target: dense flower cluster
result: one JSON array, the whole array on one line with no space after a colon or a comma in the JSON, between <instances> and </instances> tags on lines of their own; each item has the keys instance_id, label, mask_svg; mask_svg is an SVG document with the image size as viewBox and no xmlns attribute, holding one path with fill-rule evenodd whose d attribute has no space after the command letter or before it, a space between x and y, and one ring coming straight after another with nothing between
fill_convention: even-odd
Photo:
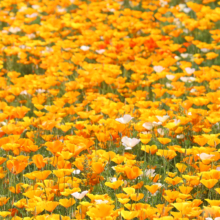
<instances>
[{"instance_id":1,"label":"dense flower cluster","mask_svg":"<svg viewBox=\"0 0 220 220\"><path fill-rule=\"evenodd\" d=\"M0 168L0 217L16 220L65 220L76 219L109 220L136 219L145 220L181 220L194 219L205 220L220 219L220 132L220 3L216 0L82 0L0 0Z\"/></svg>"}]
</instances>

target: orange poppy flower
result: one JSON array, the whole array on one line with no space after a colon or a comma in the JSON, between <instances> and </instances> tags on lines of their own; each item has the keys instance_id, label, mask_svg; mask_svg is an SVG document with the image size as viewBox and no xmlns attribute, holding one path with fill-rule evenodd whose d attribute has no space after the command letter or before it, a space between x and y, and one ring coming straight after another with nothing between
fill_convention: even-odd
<instances>
[{"instance_id":1,"label":"orange poppy flower","mask_svg":"<svg viewBox=\"0 0 220 220\"><path fill-rule=\"evenodd\" d=\"M61 178L68 175L71 175L73 171L73 169L61 169L57 170L53 170L53 174L54 174L59 178Z\"/></svg>"},{"instance_id":2,"label":"orange poppy flower","mask_svg":"<svg viewBox=\"0 0 220 220\"><path fill-rule=\"evenodd\" d=\"M49 170L46 170L42 171L38 171L33 173L33 176L40 180L45 180L52 172Z\"/></svg>"},{"instance_id":3,"label":"orange poppy flower","mask_svg":"<svg viewBox=\"0 0 220 220\"><path fill-rule=\"evenodd\" d=\"M35 197L35 196L40 197L43 193L43 191L41 190L29 190L26 192L22 194L31 199Z\"/></svg>"},{"instance_id":4,"label":"orange poppy flower","mask_svg":"<svg viewBox=\"0 0 220 220\"><path fill-rule=\"evenodd\" d=\"M46 164L46 162L42 155L38 154L39 155L34 155L32 158L32 159L34 163L37 167L39 169L43 168Z\"/></svg>"},{"instance_id":5,"label":"orange poppy flower","mask_svg":"<svg viewBox=\"0 0 220 220\"><path fill-rule=\"evenodd\" d=\"M118 189L124 182L121 180L117 180L117 181L110 183L112 182L105 182L105 185L115 190L116 189Z\"/></svg>"},{"instance_id":6,"label":"orange poppy flower","mask_svg":"<svg viewBox=\"0 0 220 220\"><path fill-rule=\"evenodd\" d=\"M159 186L155 184L156 185L150 185L152 186L147 185L143 186L152 194L155 194L159 188Z\"/></svg>"},{"instance_id":7,"label":"orange poppy flower","mask_svg":"<svg viewBox=\"0 0 220 220\"><path fill-rule=\"evenodd\" d=\"M122 217L127 220L129 220L134 218L138 216L139 212L137 211L128 211L122 210L121 213Z\"/></svg>"},{"instance_id":8,"label":"orange poppy flower","mask_svg":"<svg viewBox=\"0 0 220 220\"><path fill-rule=\"evenodd\" d=\"M4 218L8 216L11 216L11 212L7 211L2 211L0 212L0 216L2 216Z\"/></svg>"},{"instance_id":9,"label":"orange poppy flower","mask_svg":"<svg viewBox=\"0 0 220 220\"><path fill-rule=\"evenodd\" d=\"M62 150L64 146L63 147L62 141L61 143L58 139L57 141L51 142L46 142L45 145L47 146L47 150L54 154L55 154L62 151Z\"/></svg>"},{"instance_id":10,"label":"orange poppy flower","mask_svg":"<svg viewBox=\"0 0 220 220\"><path fill-rule=\"evenodd\" d=\"M59 205L59 202L49 201L47 202L46 202L44 207L46 211L53 212L55 208Z\"/></svg>"},{"instance_id":11,"label":"orange poppy flower","mask_svg":"<svg viewBox=\"0 0 220 220\"><path fill-rule=\"evenodd\" d=\"M2 157L0 157L0 165L4 163L7 159Z\"/></svg>"},{"instance_id":12,"label":"orange poppy flower","mask_svg":"<svg viewBox=\"0 0 220 220\"><path fill-rule=\"evenodd\" d=\"M207 59L210 60L214 59L219 56L218 54L213 52L210 52L206 54Z\"/></svg>"},{"instance_id":13,"label":"orange poppy flower","mask_svg":"<svg viewBox=\"0 0 220 220\"><path fill-rule=\"evenodd\" d=\"M20 173L27 167L28 163L26 162L22 162L15 160L8 160L6 164L8 169L9 169L10 172L14 174L18 174Z\"/></svg>"},{"instance_id":14,"label":"orange poppy flower","mask_svg":"<svg viewBox=\"0 0 220 220\"><path fill-rule=\"evenodd\" d=\"M220 206L220 201L219 200L215 200L205 199L211 206Z\"/></svg>"},{"instance_id":15,"label":"orange poppy flower","mask_svg":"<svg viewBox=\"0 0 220 220\"><path fill-rule=\"evenodd\" d=\"M159 156L163 157L169 160L170 160L177 156L177 155L174 150L161 150L159 149L156 154Z\"/></svg>"},{"instance_id":16,"label":"orange poppy flower","mask_svg":"<svg viewBox=\"0 0 220 220\"><path fill-rule=\"evenodd\" d=\"M219 181L216 179L211 179L207 180L204 179L200 180L201 183L209 189L213 188L217 183Z\"/></svg>"},{"instance_id":17,"label":"orange poppy flower","mask_svg":"<svg viewBox=\"0 0 220 220\"><path fill-rule=\"evenodd\" d=\"M167 177L165 178L165 182L167 182L169 184L173 185L173 186L178 184L184 181L181 180L183 179L179 177L172 178L174 179Z\"/></svg>"},{"instance_id":18,"label":"orange poppy flower","mask_svg":"<svg viewBox=\"0 0 220 220\"><path fill-rule=\"evenodd\" d=\"M2 206L6 204L10 198L4 197L0 197L0 206Z\"/></svg>"},{"instance_id":19,"label":"orange poppy flower","mask_svg":"<svg viewBox=\"0 0 220 220\"><path fill-rule=\"evenodd\" d=\"M186 170L187 166L186 165L181 163L177 163L176 166L180 173L182 173Z\"/></svg>"},{"instance_id":20,"label":"orange poppy flower","mask_svg":"<svg viewBox=\"0 0 220 220\"><path fill-rule=\"evenodd\" d=\"M193 187L185 186L181 185L183 186L179 186L179 188L181 192L181 193L186 194L188 194L192 191Z\"/></svg>"},{"instance_id":21,"label":"orange poppy flower","mask_svg":"<svg viewBox=\"0 0 220 220\"><path fill-rule=\"evenodd\" d=\"M98 174L102 173L104 171L105 165L104 163L100 162L93 162L92 164L92 168L95 173Z\"/></svg>"},{"instance_id":22,"label":"orange poppy flower","mask_svg":"<svg viewBox=\"0 0 220 220\"><path fill-rule=\"evenodd\" d=\"M121 164L120 163L124 162L125 157L123 156L118 156L118 155L111 160L117 164Z\"/></svg>"},{"instance_id":23,"label":"orange poppy flower","mask_svg":"<svg viewBox=\"0 0 220 220\"><path fill-rule=\"evenodd\" d=\"M167 202L168 201L170 203L174 202L179 196L180 193L177 191L165 190L164 192L166 193L166 197L164 194L163 196Z\"/></svg>"},{"instance_id":24,"label":"orange poppy flower","mask_svg":"<svg viewBox=\"0 0 220 220\"><path fill-rule=\"evenodd\" d=\"M144 194L142 193L135 193L130 195L130 199L134 201L138 201L142 199L144 196Z\"/></svg>"},{"instance_id":25,"label":"orange poppy flower","mask_svg":"<svg viewBox=\"0 0 220 220\"><path fill-rule=\"evenodd\" d=\"M96 207L89 208L89 211L87 213L90 217L95 218L106 218L111 215L112 211L113 213L114 205L104 204L98 204L100 205L96 205Z\"/></svg>"},{"instance_id":26,"label":"orange poppy flower","mask_svg":"<svg viewBox=\"0 0 220 220\"><path fill-rule=\"evenodd\" d=\"M142 145L141 148L142 151L146 151L148 153L152 154L152 155L156 153L157 151L158 150L156 145L151 145L153 146L147 145Z\"/></svg>"},{"instance_id":27,"label":"orange poppy flower","mask_svg":"<svg viewBox=\"0 0 220 220\"><path fill-rule=\"evenodd\" d=\"M9 190L13 193L17 193L15 194L21 193L21 186L24 184L22 183L18 184L16 184L16 187L9 187Z\"/></svg>"},{"instance_id":28,"label":"orange poppy flower","mask_svg":"<svg viewBox=\"0 0 220 220\"><path fill-rule=\"evenodd\" d=\"M129 202L131 200L128 198L119 198L118 201L123 204L125 204Z\"/></svg>"},{"instance_id":29,"label":"orange poppy flower","mask_svg":"<svg viewBox=\"0 0 220 220\"><path fill-rule=\"evenodd\" d=\"M131 167L133 168L127 167L125 169L125 173L127 177L127 178L132 180L135 179L142 174L142 171L140 170L141 169L135 166Z\"/></svg>"}]
</instances>

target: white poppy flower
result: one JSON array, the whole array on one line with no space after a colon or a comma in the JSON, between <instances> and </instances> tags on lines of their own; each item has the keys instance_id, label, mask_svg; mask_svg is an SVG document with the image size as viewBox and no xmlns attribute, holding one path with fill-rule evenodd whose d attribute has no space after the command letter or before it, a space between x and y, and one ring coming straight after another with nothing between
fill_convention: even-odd
<instances>
[{"instance_id":1,"label":"white poppy flower","mask_svg":"<svg viewBox=\"0 0 220 220\"><path fill-rule=\"evenodd\" d=\"M32 5L32 8L35 9L39 9L41 7L38 5Z\"/></svg>"},{"instance_id":2,"label":"white poppy flower","mask_svg":"<svg viewBox=\"0 0 220 220\"><path fill-rule=\"evenodd\" d=\"M209 51L209 49L205 48L203 48L200 50L204 53L210 52Z\"/></svg>"},{"instance_id":3,"label":"white poppy flower","mask_svg":"<svg viewBox=\"0 0 220 220\"><path fill-rule=\"evenodd\" d=\"M18 27L10 27L9 29L9 33L10 32L14 34L21 31L22 30Z\"/></svg>"},{"instance_id":4,"label":"white poppy flower","mask_svg":"<svg viewBox=\"0 0 220 220\"><path fill-rule=\"evenodd\" d=\"M180 4L178 5L179 7L180 12L181 11L187 6L184 4Z\"/></svg>"},{"instance_id":5,"label":"white poppy flower","mask_svg":"<svg viewBox=\"0 0 220 220\"><path fill-rule=\"evenodd\" d=\"M196 78L194 77L189 77L190 82L196 81Z\"/></svg>"},{"instance_id":6,"label":"white poppy flower","mask_svg":"<svg viewBox=\"0 0 220 220\"><path fill-rule=\"evenodd\" d=\"M28 95L28 92L25 90L21 92L20 95Z\"/></svg>"},{"instance_id":7,"label":"white poppy flower","mask_svg":"<svg viewBox=\"0 0 220 220\"><path fill-rule=\"evenodd\" d=\"M161 7L165 7L168 3L167 1L161 0L160 1Z\"/></svg>"},{"instance_id":8,"label":"white poppy flower","mask_svg":"<svg viewBox=\"0 0 220 220\"><path fill-rule=\"evenodd\" d=\"M165 68L161 66L154 66L153 68L156 73L158 73L162 72Z\"/></svg>"},{"instance_id":9,"label":"white poppy flower","mask_svg":"<svg viewBox=\"0 0 220 220\"><path fill-rule=\"evenodd\" d=\"M187 58L189 54L187 53L182 53L181 56L183 58Z\"/></svg>"},{"instance_id":10,"label":"white poppy flower","mask_svg":"<svg viewBox=\"0 0 220 220\"><path fill-rule=\"evenodd\" d=\"M80 174L81 171L78 169L76 171L75 169L72 173L76 175L76 174Z\"/></svg>"},{"instance_id":11,"label":"white poppy flower","mask_svg":"<svg viewBox=\"0 0 220 220\"><path fill-rule=\"evenodd\" d=\"M154 125L150 122L145 122L142 126L148 130L152 130L153 126Z\"/></svg>"},{"instance_id":12,"label":"white poppy flower","mask_svg":"<svg viewBox=\"0 0 220 220\"><path fill-rule=\"evenodd\" d=\"M32 33L30 34L25 35L30 39L32 39L36 37L36 35Z\"/></svg>"},{"instance_id":13,"label":"white poppy flower","mask_svg":"<svg viewBox=\"0 0 220 220\"><path fill-rule=\"evenodd\" d=\"M66 12L66 9L64 8L58 7L57 10L60 14L61 13Z\"/></svg>"},{"instance_id":14,"label":"white poppy flower","mask_svg":"<svg viewBox=\"0 0 220 220\"><path fill-rule=\"evenodd\" d=\"M152 123L154 127L156 127L162 124L162 122L154 122Z\"/></svg>"},{"instance_id":15,"label":"white poppy flower","mask_svg":"<svg viewBox=\"0 0 220 220\"><path fill-rule=\"evenodd\" d=\"M188 82L189 78L190 77L180 77L180 80L184 82Z\"/></svg>"},{"instance_id":16,"label":"white poppy flower","mask_svg":"<svg viewBox=\"0 0 220 220\"><path fill-rule=\"evenodd\" d=\"M42 89L37 89L36 92L39 93L43 93L47 91L43 89Z\"/></svg>"},{"instance_id":17,"label":"white poppy flower","mask_svg":"<svg viewBox=\"0 0 220 220\"><path fill-rule=\"evenodd\" d=\"M131 118L132 119L134 118L130 116L131 115L125 114L124 116L120 118L116 118L115 120L123 124L128 124L126 123L130 122Z\"/></svg>"},{"instance_id":18,"label":"white poppy flower","mask_svg":"<svg viewBox=\"0 0 220 220\"><path fill-rule=\"evenodd\" d=\"M166 87L169 88L173 88L173 87L170 83L166 83Z\"/></svg>"},{"instance_id":19,"label":"white poppy flower","mask_svg":"<svg viewBox=\"0 0 220 220\"><path fill-rule=\"evenodd\" d=\"M112 183L117 181L117 178L113 177L111 177L109 178Z\"/></svg>"},{"instance_id":20,"label":"white poppy flower","mask_svg":"<svg viewBox=\"0 0 220 220\"><path fill-rule=\"evenodd\" d=\"M180 122L180 120L176 119L174 119L174 122L177 126Z\"/></svg>"},{"instance_id":21,"label":"white poppy flower","mask_svg":"<svg viewBox=\"0 0 220 220\"><path fill-rule=\"evenodd\" d=\"M157 122L153 121L155 122L145 122L142 126L148 130L152 130L154 126L155 127L156 127L162 124L162 122Z\"/></svg>"},{"instance_id":22,"label":"white poppy flower","mask_svg":"<svg viewBox=\"0 0 220 220\"><path fill-rule=\"evenodd\" d=\"M196 89L192 89L191 88L190 93L194 93L198 91Z\"/></svg>"},{"instance_id":23,"label":"white poppy flower","mask_svg":"<svg viewBox=\"0 0 220 220\"><path fill-rule=\"evenodd\" d=\"M175 56L174 59L179 60L180 60L180 57L179 56Z\"/></svg>"},{"instance_id":24,"label":"white poppy flower","mask_svg":"<svg viewBox=\"0 0 220 220\"><path fill-rule=\"evenodd\" d=\"M171 75L166 75L166 78L169 80L173 80L175 77L175 75L173 75L169 74Z\"/></svg>"},{"instance_id":25,"label":"white poppy flower","mask_svg":"<svg viewBox=\"0 0 220 220\"><path fill-rule=\"evenodd\" d=\"M160 128L158 128L157 131L159 134L163 136L165 134L164 129Z\"/></svg>"},{"instance_id":26,"label":"white poppy flower","mask_svg":"<svg viewBox=\"0 0 220 220\"><path fill-rule=\"evenodd\" d=\"M178 139L183 139L185 136L182 134L178 135L175 137Z\"/></svg>"},{"instance_id":27,"label":"white poppy flower","mask_svg":"<svg viewBox=\"0 0 220 220\"><path fill-rule=\"evenodd\" d=\"M192 82L196 80L196 78L194 77L180 77L180 80L184 82Z\"/></svg>"},{"instance_id":28,"label":"white poppy flower","mask_svg":"<svg viewBox=\"0 0 220 220\"><path fill-rule=\"evenodd\" d=\"M96 53L101 54L103 54L105 51L105 49L99 49L101 50L96 50Z\"/></svg>"},{"instance_id":29,"label":"white poppy flower","mask_svg":"<svg viewBox=\"0 0 220 220\"><path fill-rule=\"evenodd\" d=\"M210 155L205 153L200 153L202 154L197 154L197 156L199 156L201 160L204 160L212 158L214 155Z\"/></svg>"},{"instance_id":30,"label":"white poppy flower","mask_svg":"<svg viewBox=\"0 0 220 220\"><path fill-rule=\"evenodd\" d=\"M145 171L145 175L150 178L150 177L154 177L156 174L154 169L149 169Z\"/></svg>"},{"instance_id":31,"label":"white poppy flower","mask_svg":"<svg viewBox=\"0 0 220 220\"><path fill-rule=\"evenodd\" d=\"M156 116L159 121L163 123L164 122L170 117L167 115L163 116Z\"/></svg>"},{"instance_id":32,"label":"white poppy flower","mask_svg":"<svg viewBox=\"0 0 220 220\"><path fill-rule=\"evenodd\" d=\"M27 14L26 17L29 18L33 18L38 16L38 13L34 13L32 14Z\"/></svg>"},{"instance_id":33,"label":"white poppy flower","mask_svg":"<svg viewBox=\"0 0 220 220\"><path fill-rule=\"evenodd\" d=\"M145 135L147 134L151 134L151 131L143 131L145 132L140 132Z\"/></svg>"},{"instance_id":34,"label":"white poppy flower","mask_svg":"<svg viewBox=\"0 0 220 220\"><path fill-rule=\"evenodd\" d=\"M184 12L188 14L191 10L190 8L186 7L183 9Z\"/></svg>"},{"instance_id":35,"label":"white poppy flower","mask_svg":"<svg viewBox=\"0 0 220 220\"><path fill-rule=\"evenodd\" d=\"M130 150L140 142L140 140L136 138L130 138L126 136L125 135L122 139L122 145L125 146L125 150Z\"/></svg>"},{"instance_id":36,"label":"white poppy flower","mask_svg":"<svg viewBox=\"0 0 220 220\"><path fill-rule=\"evenodd\" d=\"M24 45L19 45L20 50L21 49L25 49L27 47ZM18 55L20 59L21 57L20 52ZM27 35L26 34L26 36L27 36Z\"/></svg>"},{"instance_id":37,"label":"white poppy flower","mask_svg":"<svg viewBox=\"0 0 220 220\"><path fill-rule=\"evenodd\" d=\"M186 73L190 75L194 73L195 72L195 68L192 68L189 67L185 68L185 71L188 72Z\"/></svg>"},{"instance_id":38,"label":"white poppy flower","mask_svg":"<svg viewBox=\"0 0 220 220\"><path fill-rule=\"evenodd\" d=\"M87 46L84 45L79 48L84 51L88 51L90 48L91 47Z\"/></svg>"},{"instance_id":39,"label":"white poppy flower","mask_svg":"<svg viewBox=\"0 0 220 220\"><path fill-rule=\"evenodd\" d=\"M89 191L84 191L80 193L76 192L71 194L74 198L81 200L83 197L84 199L84 197L88 192Z\"/></svg>"},{"instance_id":40,"label":"white poppy flower","mask_svg":"<svg viewBox=\"0 0 220 220\"><path fill-rule=\"evenodd\" d=\"M205 220L220 220L220 217L217 217L213 219L214 218L207 217L209 218L205 218Z\"/></svg>"}]
</instances>

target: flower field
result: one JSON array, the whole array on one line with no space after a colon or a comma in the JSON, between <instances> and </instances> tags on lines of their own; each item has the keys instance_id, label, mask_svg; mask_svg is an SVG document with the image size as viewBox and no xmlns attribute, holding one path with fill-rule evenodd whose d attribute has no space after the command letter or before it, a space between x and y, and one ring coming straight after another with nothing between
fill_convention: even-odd
<instances>
[{"instance_id":1,"label":"flower field","mask_svg":"<svg viewBox=\"0 0 220 220\"><path fill-rule=\"evenodd\" d=\"M149 220L220 220L220 55L220 2L216 0L52 0L0 0L0 219L27 220L65 220L80 219L103 220L128 220L132 219Z\"/></svg>"}]
</instances>

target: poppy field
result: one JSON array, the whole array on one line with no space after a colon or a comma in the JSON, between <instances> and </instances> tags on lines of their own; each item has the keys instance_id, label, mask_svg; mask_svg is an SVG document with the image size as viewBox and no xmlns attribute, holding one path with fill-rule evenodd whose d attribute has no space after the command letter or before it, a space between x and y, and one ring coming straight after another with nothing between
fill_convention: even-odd
<instances>
[{"instance_id":1,"label":"poppy field","mask_svg":"<svg viewBox=\"0 0 220 220\"><path fill-rule=\"evenodd\" d=\"M67 220L80 219L103 220L128 220L132 219L149 220L220 220L220 48L220 1L214 0L0 0L0 219L27 220Z\"/></svg>"}]
</instances>

